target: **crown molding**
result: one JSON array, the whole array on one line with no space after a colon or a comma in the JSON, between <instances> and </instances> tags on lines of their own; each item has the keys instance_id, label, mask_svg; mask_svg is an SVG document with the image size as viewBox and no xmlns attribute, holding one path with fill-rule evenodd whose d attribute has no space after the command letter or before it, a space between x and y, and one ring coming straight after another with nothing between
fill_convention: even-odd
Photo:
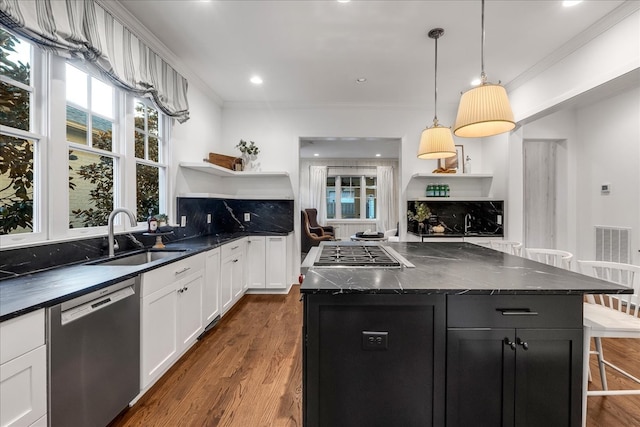
<instances>
[{"instance_id":1,"label":"crown molding","mask_svg":"<svg viewBox=\"0 0 640 427\"><path fill-rule=\"evenodd\" d=\"M508 92L513 91L554 65L619 23L640 9L640 1L628 0L600 19L585 30L577 35L543 59L516 77L508 83L504 85Z\"/></svg>"},{"instance_id":2,"label":"crown molding","mask_svg":"<svg viewBox=\"0 0 640 427\"><path fill-rule=\"evenodd\" d=\"M96 3L126 26L129 31L149 46L155 52L159 55L178 72L186 78L190 82L194 83L220 107L222 107L224 103L222 99L217 93L189 68L185 68L179 58L150 31L117 0L94 0Z\"/></svg>"}]
</instances>

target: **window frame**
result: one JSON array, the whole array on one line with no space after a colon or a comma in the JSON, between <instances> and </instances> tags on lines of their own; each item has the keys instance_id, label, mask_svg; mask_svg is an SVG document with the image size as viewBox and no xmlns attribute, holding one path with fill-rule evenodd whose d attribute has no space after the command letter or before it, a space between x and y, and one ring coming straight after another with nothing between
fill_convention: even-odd
<instances>
[{"instance_id":1,"label":"window frame","mask_svg":"<svg viewBox=\"0 0 640 427\"><path fill-rule=\"evenodd\" d=\"M327 221L350 221L355 222L372 221L376 221L378 216L378 208L376 203L375 216L372 218L367 218L367 188L375 188L376 202L378 198L377 189L377 176L368 174L335 174L335 175L327 175L326 188L335 188L335 217L331 218L327 216ZM342 178L360 178L359 193L359 218L342 218ZM328 194L325 194L325 206L326 212L329 212L329 201ZM367 178L376 180L376 184L373 186L367 186L366 183ZM329 179L335 179L335 186L329 186Z\"/></svg>"}]
</instances>

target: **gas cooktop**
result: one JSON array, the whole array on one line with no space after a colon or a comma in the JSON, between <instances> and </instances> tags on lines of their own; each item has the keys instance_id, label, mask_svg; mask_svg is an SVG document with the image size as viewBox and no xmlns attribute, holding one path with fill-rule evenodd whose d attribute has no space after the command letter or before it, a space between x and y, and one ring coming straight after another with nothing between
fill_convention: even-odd
<instances>
[{"instance_id":1,"label":"gas cooktop","mask_svg":"<svg viewBox=\"0 0 640 427\"><path fill-rule=\"evenodd\" d=\"M394 268L401 268L401 263L395 257L390 254L388 250L381 246L373 244L330 244L320 246L320 252L313 264L314 267L336 267L340 266L351 267L371 267Z\"/></svg>"}]
</instances>

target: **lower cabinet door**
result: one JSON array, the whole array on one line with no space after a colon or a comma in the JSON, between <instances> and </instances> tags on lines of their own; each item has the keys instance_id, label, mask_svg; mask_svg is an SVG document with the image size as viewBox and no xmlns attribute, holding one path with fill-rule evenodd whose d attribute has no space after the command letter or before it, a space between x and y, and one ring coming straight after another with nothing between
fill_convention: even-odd
<instances>
[{"instance_id":1,"label":"lower cabinet door","mask_svg":"<svg viewBox=\"0 0 640 427\"><path fill-rule=\"evenodd\" d=\"M272 289L287 289L287 241L285 236L278 236L276 237L267 237L266 246L266 287Z\"/></svg>"},{"instance_id":2,"label":"lower cabinet door","mask_svg":"<svg viewBox=\"0 0 640 427\"><path fill-rule=\"evenodd\" d=\"M178 282L178 302L179 300L178 313L179 317L178 321L179 335L178 333L179 347L179 352L196 340L203 330L202 311L202 298L204 278L203 270Z\"/></svg>"},{"instance_id":3,"label":"lower cabinet door","mask_svg":"<svg viewBox=\"0 0 640 427\"><path fill-rule=\"evenodd\" d=\"M173 362L177 356L178 350L177 334L178 330L178 293L175 284L165 287L142 299L141 313L142 319L141 348L141 388L144 389L163 373Z\"/></svg>"},{"instance_id":4,"label":"lower cabinet door","mask_svg":"<svg viewBox=\"0 0 640 427\"><path fill-rule=\"evenodd\" d=\"M446 399L446 427L480 427L513 426L514 412L514 382L515 356L514 329L449 329L447 335L447 376Z\"/></svg>"},{"instance_id":5,"label":"lower cabinet door","mask_svg":"<svg viewBox=\"0 0 640 427\"><path fill-rule=\"evenodd\" d=\"M17 427L28 426L36 422L46 414L47 406L47 386L46 347L43 345L39 347L0 365L0 426L13 426Z\"/></svg>"},{"instance_id":6,"label":"lower cabinet door","mask_svg":"<svg viewBox=\"0 0 640 427\"><path fill-rule=\"evenodd\" d=\"M583 335L582 329L517 329L516 334L517 354L516 358L515 407L515 426L519 427L532 426L558 427L581 426L582 349Z\"/></svg>"},{"instance_id":7,"label":"lower cabinet door","mask_svg":"<svg viewBox=\"0 0 640 427\"><path fill-rule=\"evenodd\" d=\"M220 284L220 294L221 312L224 313L233 305L233 275L234 265L238 262L235 257L231 256L226 258L222 259L221 263Z\"/></svg>"}]
</instances>

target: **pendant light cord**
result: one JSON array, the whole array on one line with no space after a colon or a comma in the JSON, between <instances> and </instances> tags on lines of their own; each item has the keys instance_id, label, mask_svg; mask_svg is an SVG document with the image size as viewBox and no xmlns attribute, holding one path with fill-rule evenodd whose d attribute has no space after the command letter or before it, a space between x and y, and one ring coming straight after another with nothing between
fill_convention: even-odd
<instances>
[{"instance_id":1,"label":"pendant light cord","mask_svg":"<svg viewBox=\"0 0 640 427\"><path fill-rule=\"evenodd\" d=\"M435 38L435 57L434 86L434 126L437 126L438 121L437 114L437 75L438 53L438 40L439 36Z\"/></svg>"},{"instance_id":2,"label":"pendant light cord","mask_svg":"<svg viewBox=\"0 0 640 427\"><path fill-rule=\"evenodd\" d=\"M485 26L484 22L485 18L484 12L485 8L485 0L481 0L481 5L482 9L481 14L481 83L483 86L486 82L486 78L484 60L484 56L485 34Z\"/></svg>"}]
</instances>

